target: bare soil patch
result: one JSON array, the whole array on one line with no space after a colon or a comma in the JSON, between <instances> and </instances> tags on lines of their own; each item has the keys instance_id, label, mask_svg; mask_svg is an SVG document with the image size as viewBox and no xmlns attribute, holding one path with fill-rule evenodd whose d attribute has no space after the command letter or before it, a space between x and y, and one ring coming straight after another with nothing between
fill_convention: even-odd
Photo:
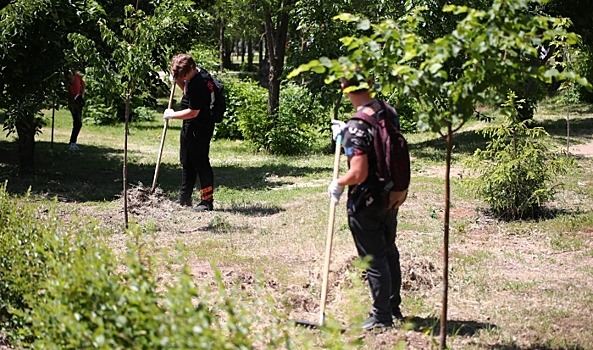
<instances>
[{"instance_id":1,"label":"bare soil patch","mask_svg":"<svg viewBox=\"0 0 593 350\"><path fill-rule=\"evenodd\" d=\"M580 343L593 344L593 315L582 305L591 305L593 285L593 257L583 253L593 250L591 239L584 240L585 246L576 251L559 252L552 249L546 232L537 231L520 234L508 231L470 206L457 206L451 210L452 227L458 222L464 222L464 232L452 231L450 251L451 259L449 303L450 347L462 349L491 348L491 343L512 348L564 349L569 347L551 347L547 345L555 336L570 334ZM164 196L159 189L151 194L142 185L130 189L128 204L132 220L142 223L153 222L155 232L147 237L159 252L169 249L173 251L179 242L193 248L216 241L221 251L231 250L238 256L255 258L254 266L215 255L204 257L191 254L187 263L198 282L215 288L213 265L221 271L224 282L256 296L258 287L283 302L277 306L286 309L291 320L308 320L314 322L318 319L325 230L320 230L313 246L299 235L298 229L289 225L295 212L303 211L311 201L324 201L324 194L286 203L283 210L246 215L231 206L219 205L215 212L201 213L178 206ZM438 330L442 281L442 268L439 230L428 234L400 228L398 238L403 274L403 311L409 317L408 324L380 334L361 334L353 329L344 335L345 342L363 336L365 349L392 349L398 343L405 344L405 349L427 349L435 347L433 337L438 338ZM347 229L338 223L330 271L327 312L345 327L352 327L353 315L345 308L351 300L353 290L357 293L361 304L370 305L364 278L352 267L356 254ZM122 199L117 210L101 212L86 206L85 212L99 218L106 227L121 227L123 220ZM420 217L412 201L401 208L400 221L429 219ZM406 300L421 299L435 311L417 314ZM433 240L430 253L422 255L416 248L424 240ZM116 250L123 250L125 238L114 234L112 244ZM535 326L539 318L546 320L557 314L558 323ZM274 263L268 267L256 261L273 258ZM586 228L580 234L589 238L593 228ZM171 282L171 276L163 273L163 283ZM278 275L278 266L284 266L290 276L283 272ZM570 295L571 303L563 302L563 295ZM439 212L436 222L439 227L443 212ZM358 282L353 284L353 274Z\"/></svg>"},{"instance_id":2,"label":"bare soil patch","mask_svg":"<svg viewBox=\"0 0 593 350\"><path fill-rule=\"evenodd\" d=\"M590 158L591 157L593 157L593 141L587 143L578 145L574 145L570 146L569 151L571 154Z\"/></svg>"}]
</instances>

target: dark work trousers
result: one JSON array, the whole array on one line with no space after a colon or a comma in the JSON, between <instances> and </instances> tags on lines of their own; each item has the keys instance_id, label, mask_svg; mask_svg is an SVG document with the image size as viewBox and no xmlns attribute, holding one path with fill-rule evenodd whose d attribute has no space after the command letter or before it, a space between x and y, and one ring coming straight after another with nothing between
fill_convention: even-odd
<instances>
[{"instance_id":1,"label":"dark work trousers","mask_svg":"<svg viewBox=\"0 0 593 350\"><path fill-rule=\"evenodd\" d=\"M82 105L74 101L72 97L68 104L69 109L72 115L73 121L73 125L71 134L69 143L77 143L77 139L79 134L82 127Z\"/></svg>"},{"instance_id":2,"label":"dark work trousers","mask_svg":"<svg viewBox=\"0 0 593 350\"><path fill-rule=\"evenodd\" d=\"M395 243L397 226L397 209L370 208L363 208L348 216L349 226L353 236L359 256L364 257L368 256L372 258L367 272L367 276L373 301L371 313L380 321L391 321L393 308L398 310L401 302L400 290L401 286L401 270L398 250Z\"/></svg>"},{"instance_id":3,"label":"dark work trousers","mask_svg":"<svg viewBox=\"0 0 593 350\"><path fill-rule=\"evenodd\" d=\"M210 189L210 196L212 195L214 183L214 176L209 157L210 145L214 130L214 123L210 122L202 123L193 120L189 121L184 121L181 131L180 142L180 159L182 166L182 181L180 193L180 199L185 200L191 200L197 177L199 177L200 185L201 189Z\"/></svg>"}]
</instances>

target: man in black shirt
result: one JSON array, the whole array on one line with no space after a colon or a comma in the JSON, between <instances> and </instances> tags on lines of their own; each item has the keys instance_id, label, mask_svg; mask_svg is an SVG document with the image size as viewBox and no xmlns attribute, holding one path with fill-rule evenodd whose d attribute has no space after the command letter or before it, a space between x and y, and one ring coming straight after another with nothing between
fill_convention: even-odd
<instances>
[{"instance_id":1,"label":"man in black shirt","mask_svg":"<svg viewBox=\"0 0 593 350\"><path fill-rule=\"evenodd\" d=\"M180 53L172 58L170 70L175 83L183 90L183 97L181 103L181 110L175 111L168 109L164 112L164 119L179 119L183 120L180 139L180 159L182 166L182 183L178 203L183 206L192 206L192 194L197 178L199 176L201 201L194 209L198 211L213 211L214 176L209 157L210 142L214 132L215 123L212 119L210 106L214 92L214 87L212 81L208 81L200 74L201 70L190 55Z\"/></svg>"},{"instance_id":2,"label":"man in black shirt","mask_svg":"<svg viewBox=\"0 0 593 350\"><path fill-rule=\"evenodd\" d=\"M372 126L361 119L351 118L347 123L333 121L332 129L335 140L340 133L343 137L343 148L348 160L348 171L329 185L328 191L332 200L338 203L345 186L349 186L347 203L348 223L360 258L371 257L370 264L367 270L367 275L373 302L369 317L361 324L364 330L393 327L393 318L400 320L403 318L400 309L401 270L398 251L395 244L398 209L387 209L381 194L381 188L377 174L377 165L373 143L374 138ZM357 111L362 111L372 116L385 106L371 96L366 83L353 79L349 80L341 79L342 90L350 88L346 94Z\"/></svg>"}]
</instances>

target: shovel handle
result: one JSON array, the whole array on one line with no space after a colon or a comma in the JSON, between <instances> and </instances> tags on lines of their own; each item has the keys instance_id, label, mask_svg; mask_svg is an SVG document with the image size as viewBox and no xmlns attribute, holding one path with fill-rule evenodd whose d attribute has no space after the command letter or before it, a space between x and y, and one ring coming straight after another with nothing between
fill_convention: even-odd
<instances>
[{"instance_id":1,"label":"shovel handle","mask_svg":"<svg viewBox=\"0 0 593 350\"><path fill-rule=\"evenodd\" d=\"M330 198L330 202L328 223L326 240L324 264L322 274L323 274L320 307L320 314L319 325L323 326L325 322L325 312L328 290L328 279L330 262L333 240L334 227L336 207L336 203ZM338 134L336 141L334 160L333 174L332 179L334 180L338 178L340 161L342 136Z\"/></svg>"},{"instance_id":2,"label":"shovel handle","mask_svg":"<svg viewBox=\"0 0 593 350\"><path fill-rule=\"evenodd\" d=\"M157 186L157 182L159 174L159 170L163 151L164 147L165 138L168 126L168 119L165 119L161 139L161 141L158 154L153 181L150 193L154 193ZM173 81L172 84L170 95L167 108L172 108L173 99L175 91L176 85L175 81Z\"/></svg>"}]
</instances>

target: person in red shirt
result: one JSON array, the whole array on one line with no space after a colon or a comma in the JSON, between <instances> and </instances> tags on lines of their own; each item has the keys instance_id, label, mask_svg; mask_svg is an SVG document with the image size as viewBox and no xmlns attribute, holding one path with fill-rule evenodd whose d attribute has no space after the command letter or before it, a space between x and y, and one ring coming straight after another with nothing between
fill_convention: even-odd
<instances>
[{"instance_id":1,"label":"person in red shirt","mask_svg":"<svg viewBox=\"0 0 593 350\"><path fill-rule=\"evenodd\" d=\"M70 79L69 93L68 106L73 118L73 125L69 143L69 149L72 151L77 151L81 149L77 145L77 139L82 126L82 111L84 104L84 95L86 86L82 77L78 71L77 71L69 75Z\"/></svg>"}]
</instances>

